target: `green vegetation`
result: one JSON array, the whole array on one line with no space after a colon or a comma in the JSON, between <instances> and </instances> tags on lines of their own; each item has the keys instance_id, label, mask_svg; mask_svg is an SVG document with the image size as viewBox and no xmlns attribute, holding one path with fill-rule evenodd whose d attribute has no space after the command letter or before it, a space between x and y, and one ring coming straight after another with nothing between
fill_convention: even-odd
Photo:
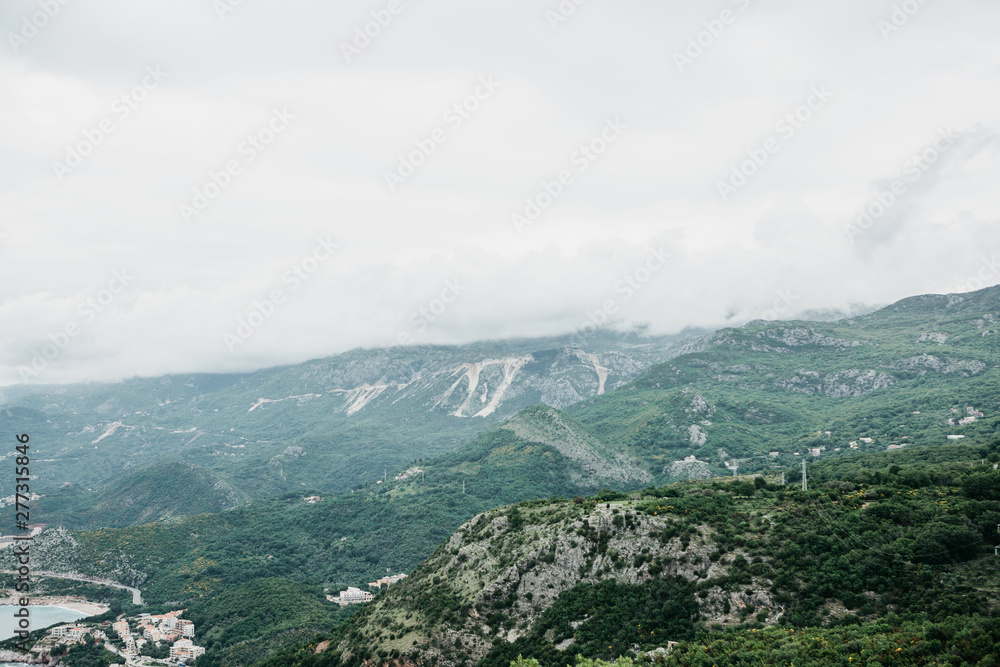
<instances>
[{"instance_id":1,"label":"green vegetation","mask_svg":"<svg viewBox=\"0 0 1000 667\"><path fill-rule=\"evenodd\" d=\"M676 484L650 488L626 498L608 490L587 501L531 501L484 515L462 527L455 539L350 623L335 653L302 664L361 664L366 660L403 657L502 667L520 655L537 660L544 667L562 667L578 657L605 660L653 650L669 641L683 642L678 655L704 654L717 662L727 645L754 647L766 637L772 652L822 661L830 655L800 648L802 632L830 643L847 658L865 648L865 664L906 640L911 657L989 656L993 644L982 638L997 630L999 561L991 554L1000 515L1000 476L992 467L1000 452L1000 442L987 447L920 448L816 464L809 492L762 478ZM961 623L972 629L954 641L944 641L933 628L955 628ZM579 573L566 570L566 563L580 563ZM503 639L516 629L516 642Z\"/></svg>"},{"instance_id":2,"label":"green vegetation","mask_svg":"<svg viewBox=\"0 0 1000 667\"><path fill-rule=\"evenodd\" d=\"M597 584L581 584L560 594L557 600L532 627L530 635L509 643L500 641L478 664L482 667L504 667L520 654L534 655L545 664L561 666L572 662L575 656L616 655L630 651L634 644L648 645L657 643L657 635L661 639L692 636L698 612L695 584L682 578L662 577L641 586L621 584L613 580L604 580ZM573 639L572 644L563 650L556 649L556 645ZM591 619L574 628L570 622L575 619Z\"/></svg>"},{"instance_id":3,"label":"green vegetation","mask_svg":"<svg viewBox=\"0 0 1000 667\"><path fill-rule=\"evenodd\" d=\"M755 667L762 665L809 667L828 667L832 665L851 667L947 665L1000 665L1000 620L971 616L954 616L941 623L904 621L894 617L866 626L845 626L833 628L768 628L707 633L693 641L682 642L667 655L647 654L635 660L624 656L611 661L578 657L576 667L631 667L642 664L655 664L664 667L711 667L716 664L731 667ZM510 667L542 667L538 660L520 657L510 662ZM559 666L573 664L565 661Z\"/></svg>"},{"instance_id":4,"label":"green vegetation","mask_svg":"<svg viewBox=\"0 0 1000 667\"><path fill-rule=\"evenodd\" d=\"M329 630L351 616L357 608L342 608L326 601L321 588L278 578L269 578L250 581L209 599L191 604L184 616L193 621L198 630L197 641L208 650L198 661L199 667L226 667L249 664L256 661L260 656L277 652L291 645L299 646L304 640Z\"/></svg>"},{"instance_id":5,"label":"green vegetation","mask_svg":"<svg viewBox=\"0 0 1000 667\"><path fill-rule=\"evenodd\" d=\"M298 493L281 499L255 501L226 512L185 517L132 527L70 532L65 538L52 537L46 553L59 554L59 558L43 564L46 569L71 569L140 587L147 602L183 601L216 594L255 579L277 577L331 586L363 585L390 570L409 572L468 518L487 509L537 496L569 495L598 486L582 486L572 477L580 468L550 446L524 440L507 429L495 429L473 440L459 452L440 457L421 474L398 484L372 485L360 492L329 497L316 504L306 504ZM77 543L68 553L53 543L58 539L65 543L70 536Z\"/></svg>"},{"instance_id":6,"label":"green vegetation","mask_svg":"<svg viewBox=\"0 0 1000 667\"><path fill-rule=\"evenodd\" d=\"M59 664L68 667L107 667L117 663L118 657L113 653L107 650L101 645L95 644L92 637L86 636L84 643L69 647L65 654L53 652L53 657L59 657Z\"/></svg>"},{"instance_id":7,"label":"green vegetation","mask_svg":"<svg viewBox=\"0 0 1000 667\"><path fill-rule=\"evenodd\" d=\"M587 667L681 641L669 660L720 665L725 651L771 665L771 659L863 664L908 660L992 664L980 644L994 636L1000 559L991 557L1000 518L1000 451L994 441L1000 421L999 287L958 298L921 296L868 315L834 323L756 323L710 335L677 359L651 367L631 384L565 408L529 407L501 426L427 411L431 401L405 401L385 412L336 413L328 401L344 367L374 363L366 352L263 373L245 386L232 378L199 378L168 389L144 385L141 406L120 391L61 400L59 429L70 430L68 414L80 400L101 414L145 410L175 431L130 435L129 472L167 452L200 467L173 464L139 471L98 493L74 484L46 496L46 511L71 526L118 526L44 536L38 542L39 567L73 569L139 586L149 601L187 605L204 619L209 663L230 666L273 653L268 665L362 665L406 657L449 666L503 667L520 656L548 667L579 661ZM413 573L342 626L323 600L321 586L362 585L389 570ZM87 443L54 452L69 468L114 460L115 450L87 431ZM37 407L10 408L28 423L52 430L48 393ZM391 350L379 364L413 370L412 351ZM387 466L422 468L405 479L376 484ZM540 370L565 351L531 349L519 342ZM802 459L810 460L808 493L794 486ZM297 398L247 412L260 396ZM270 616L246 601L272 599L280 612ZM969 407L986 414L962 426L948 422L970 415ZM278 496L222 511L249 497ZM324 494L357 483L354 494ZM317 505L302 502L314 493L327 496ZM516 400L537 403L533 388ZM973 634L946 631L965 622ZM81 478L97 487L109 476ZM189 492L204 496L196 503L183 502ZM735 468L756 478L732 479Z\"/></svg>"},{"instance_id":8,"label":"green vegetation","mask_svg":"<svg viewBox=\"0 0 1000 667\"><path fill-rule=\"evenodd\" d=\"M223 480L204 468L186 463L176 462L156 465L138 472L110 485L98 494L85 493L73 486L45 501L45 514L47 522L57 525L71 525L80 529L133 526L176 516L219 512L236 507L244 498Z\"/></svg>"}]
</instances>

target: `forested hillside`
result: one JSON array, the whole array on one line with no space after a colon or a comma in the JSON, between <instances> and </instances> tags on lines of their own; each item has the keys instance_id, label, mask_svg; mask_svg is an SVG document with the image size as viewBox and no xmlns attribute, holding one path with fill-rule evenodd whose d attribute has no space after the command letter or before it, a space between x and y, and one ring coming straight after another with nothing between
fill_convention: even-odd
<instances>
[{"instance_id":1,"label":"forested hillside","mask_svg":"<svg viewBox=\"0 0 1000 667\"><path fill-rule=\"evenodd\" d=\"M975 638L995 633L1000 567L992 549L1000 517L1000 441L982 450L961 445L894 453L889 458L818 464L808 492L760 477L750 481L691 482L649 489L629 496L608 491L592 499L529 502L479 515L464 526L410 577L363 610L345 629L327 655L279 656L271 664L319 665L384 663L397 658L412 664L503 666L522 655L550 667L572 664L577 657L605 659L651 651L676 641L670 664L701 664L699 656L720 660L730 649L753 656L740 664L783 656L854 658L869 664L861 649L883 656L905 644L906 660L961 655L975 664L993 653L993 644Z\"/></svg>"}]
</instances>

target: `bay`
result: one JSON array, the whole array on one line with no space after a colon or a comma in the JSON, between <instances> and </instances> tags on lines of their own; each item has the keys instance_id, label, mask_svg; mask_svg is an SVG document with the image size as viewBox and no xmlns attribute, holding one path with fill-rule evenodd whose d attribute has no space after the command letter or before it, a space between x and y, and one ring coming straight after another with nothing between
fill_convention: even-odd
<instances>
[{"instance_id":1,"label":"bay","mask_svg":"<svg viewBox=\"0 0 1000 667\"><path fill-rule=\"evenodd\" d=\"M70 622L85 617L84 613L63 607L38 605L29 607L30 617L30 630L34 631L58 623ZM14 637L18 628L18 620L12 615L21 607L5 605L0 605L0 640Z\"/></svg>"}]
</instances>

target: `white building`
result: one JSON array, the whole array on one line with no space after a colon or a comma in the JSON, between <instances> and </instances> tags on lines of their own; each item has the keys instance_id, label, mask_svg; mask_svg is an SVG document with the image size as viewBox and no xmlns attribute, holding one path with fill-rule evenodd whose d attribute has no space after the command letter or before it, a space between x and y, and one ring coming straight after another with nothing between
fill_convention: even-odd
<instances>
[{"instance_id":1,"label":"white building","mask_svg":"<svg viewBox=\"0 0 1000 667\"><path fill-rule=\"evenodd\" d=\"M339 595L336 599L341 606L364 603L372 601L373 597L372 593L364 591L354 587L348 587L346 591L341 591Z\"/></svg>"},{"instance_id":2,"label":"white building","mask_svg":"<svg viewBox=\"0 0 1000 667\"><path fill-rule=\"evenodd\" d=\"M193 637L195 633L195 627L192 621L185 619L177 619L175 625L174 629L181 632L186 637Z\"/></svg>"},{"instance_id":3,"label":"white building","mask_svg":"<svg viewBox=\"0 0 1000 667\"><path fill-rule=\"evenodd\" d=\"M192 641L188 639L180 639L171 646L170 651L170 657L180 659L195 659L205 653L206 648L194 645Z\"/></svg>"},{"instance_id":4,"label":"white building","mask_svg":"<svg viewBox=\"0 0 1000 667\"><path fill-rule=\"evenodd\" d=\"M60 626L55 628L51 632L52 636L57 637L66 637L72 639L78 639L84 636L87 632L86 628L75 626Z\"/></svg>"}]
</instances>

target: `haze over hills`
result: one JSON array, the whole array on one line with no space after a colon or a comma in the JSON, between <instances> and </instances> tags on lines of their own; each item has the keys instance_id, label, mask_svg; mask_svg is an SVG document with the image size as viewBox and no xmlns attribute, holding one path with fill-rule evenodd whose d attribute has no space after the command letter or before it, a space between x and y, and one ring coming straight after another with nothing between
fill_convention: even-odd
<instances>
[{"instance_id":1,"label":"haze over hills","mask_svg":"<svg viewBox=\"0 0 1000 667\"><path fill-rule=\"evenodd\" d=\"M336 388L353 364L376 367L383 378L410 357L349 357L262 372L254 388L267 387L272 397L313 388L316 399L261 402L258 391L220 382L216 393L203 392L212 378L180 385L194 395L158 416L224 424L225 415L265 416L303 433L371 414L366 429L397 415L402 423L383 426L386 440L437 428L455 444L417 463L407 459L387 476L313 503L302 502L316 487L263 484L280 470L289 482L323 479L322 463L338 460L308 434L277 459L218 457L201 466L191 455L205 436L186 431L188 462L141 468L91 494L74 485L49 494L42 504L52 524L100 530L49 530L37 539L35 557L39 568L80 572L140 587L151 602L199 602L210 607L234 588L280 590L274 579L328 587L361 586L390 570L410 572L439 549L412 584L363 616L333 648L350 661L408 655L411 648L454 665L471 660L502 667L519 648L559 663L553 647L574 636L540 602L583 618L594 601L639 595L631 586L651 580L659 600L682 599L672 634L684 639L705 621L735 626L749 617L725 608L746 592L760 622L817 622L823 615L810 597L780 598L779 571L769 555L779 549L759 517L778 516L803 499L778 489L782 474L797 474L800 461L810 459L813 479L861 486L904 482L913 490L941 483L909 517L932 511L934 523L976 531L981 541L1000 519L1000 505L963 505L967 518L949 517L938 500L956 494L970 472L983 473L988 496L1000 413L1000 286L965 295L913 297L876 312L832 323L763 322L646 348L608 334L600 358L653 349L671 358L649 366L630 381L608 377L603 394L591 367L567 345L523 365L491 415L468 416L466 399L448 395L470 385L469 366L453 365L449 379L386 388L355 412ZM659 496L676 510L675 492L701 523L687 519L680 533L648 501L619 508L619 516L561 499L590 495L613 500L620 492ZM874 618L886 608L860 599L872 593L888 604L900 596L902 580L889 577L842 600ZM442 550L438 546L474 515L536 498L552 499L541 510L523 514L526 532L511 529L517 514L505 509L469 525ZM860 524L854 528L893 537L878 549L898 551L913 567L930 563L908 549L920 535ZM558 407L538 404L539 385L590 388L591 397ZM739 481L732 499L713 505L711 480L749 472L765 476L764 487ZM520 584L541 562L574 570L577 574L550 572L539 580L553 592L528 599ZM891 497L881 491L859 503L846 486L833 486L835 510ZM755 527L732 532L723 528L743 495L760 497L737 512ZM90 403L135 400L136 392L113 396L112 388L94 385ZM284 497L245 501L247 479ZM237 665L221 632L212 658L222 665ZM416 600L441 599L430 615L414 613L404 590ZM806 561L791 556L792 577L819 576ZM937 577L926 585L957 596L953 583ZM238 410L214 412L221 398L244 401ZM977 477L957 500L979 502ZM136 436L116 438L117 430L97 444L130 444ZM797 513L782 524L787 532L802 532ZM952 528L935 528L934 539L948 545ZM41 414L41 408L7 407L8 414ZM181 391L170 385L143 381L151 391ZM484 561L480 533L495 539ZM768 564L750 572L739 557ZM587 639L578 649L588 656L598 645ZM544 373L530 372L539 359L549 359ZM976 560L978 553L961 551L955 561ZM731 555L712 561L722 543ZM72 413L47 407L56 419ZM33 394L39 401L67 394ZM193 495L201 499L197 507L184 504ZM689 554L684 534L699 550ZM478 404L489 405L493 389Z\"/></svg>"},{"instance_id":2,"label":"haze over hills","mask_svg":"<svg viewBox=\"0 0 1000 667\"><path fill-rule=\"evenodd\" d=\"M1000 366L1000 287L962 296L912 298L872 314L835 323L758 323L656 348L666 355L686 353L655 365L618 388L562 408L533 404L504 421L505 411L535 398L538 384L600 388L576 354L554 351L544 373L533 372L539 361L526 364L500 408L487 418L457 417L458 399L446 410L434 403L458 381L468 386L466 369L457 366L448 383L388 389L350 417L346 400L335 389L308 401L260 402L255 390L225 388L172 405L163 422L177 415L222 425L227 414L243 420L267 417L267 423L289 432L343 425L372 413L372 418L329 439L301 435L295 444L264 442L208 449L215 436L189 432L159 436L187 446L159 453L165 458L178 451L205 471L187 476L184 484L156 483L139 465L152 457L140 429L105 438L87 455L123 456L125 476L99 493L89 494L76 486L49 494L51 518L73 527L115 526L141 522L138 514L94 512L95 507L132 505L136 493L144 493L154 508L142 520L182 514L189 491L220 504L189 507L187 513L221 510L260 490L327 493L321 483L339 473L335 465L375 456L351 437L383 438L399 461L386 482L353 478L362 496L390 501L401 496L434 514L433 506L447 498L449 517L460 507L476 511L529 498L592 493L604 487L635 489L679 480L788 469L804 458L821 459L897 447L944 444L957 435L972 443L987 441L1000 425ZM272 395L323 387L342 380L315 379L319 372L342 372L336 359L261 374ZM205 409L220 397L241 396L244 404L225 413ZM178 391L172 386L144 381L161 392ZM372 357L357 354L352 362L368 364ZM334 401L340 412L316 410ZM379 551L392 554L393 546L381 545ZM384 424L391 416L402 419L398 424ZM380 368L397 362L382 358ZM359 561L347 569L365 570ZM600 358L624 354L611 350ZM408 550L404 561L420 553ZM92 400L109 400L100 392Z\"/></svg>"},{"instance_id":3,"label":"haze over hills","mask_svg":"<svg viewBox=\"0 0 1000 667\"><path fill-rule=\"evenodd\" d=\"M12 425L35 434L37 456L53 464L38 467L37 488L51 490L66 482L92 489L153 464L181 459L210 469L250 496L267 497L306 487L327 491L345 490L383 476L386 469L449 451L490 424L538 402L559 408L618 388L652 365L680 353L695 333L659 337L596 331L569 337L485 342L457 347L426 346L352 351L338 356L245 375L198 375L135 379L122 382L58 386L17 386L0 390L0 407Z\"/></svg>"},{"instance_id":4,"label":"haze over hills","mask_svg":"<svg viewBox=\"0 0 1000 667\"><path fill-rule=\"evenodd\" d=\"M525 493L544 476L548 481L535 494L593 492L604 486L623 487L793 466L801 456L828 456L852 450L943 443L950 436L980 437L1000 425L1000 404L994 391L1000 382L1000 287L964 295L914 297L869 314L832 323L758 322L705 335L655 340L600 331L586 341L558 339L485 343L461 348L402 348L362 351L247 376L198 376L135 380L120 384L34 388L6 398L4 410L35 430L40 457L56 459L38 468L42 489L73 482L48 500L56 513L90 504L87 491L115 481L128 488L131 474L158 463L180 460L213 471L205 480L208 498L220 484L239 498L276 496L299 490L326 493L362 486L420 460L425 474L485 482L485 474ZM481 497L508 500L516 496L489 491ZM66 516L60 518L80 527L93 524ZM180 493L165 506L184 507Z\"/></svg>"}]
</instances>

